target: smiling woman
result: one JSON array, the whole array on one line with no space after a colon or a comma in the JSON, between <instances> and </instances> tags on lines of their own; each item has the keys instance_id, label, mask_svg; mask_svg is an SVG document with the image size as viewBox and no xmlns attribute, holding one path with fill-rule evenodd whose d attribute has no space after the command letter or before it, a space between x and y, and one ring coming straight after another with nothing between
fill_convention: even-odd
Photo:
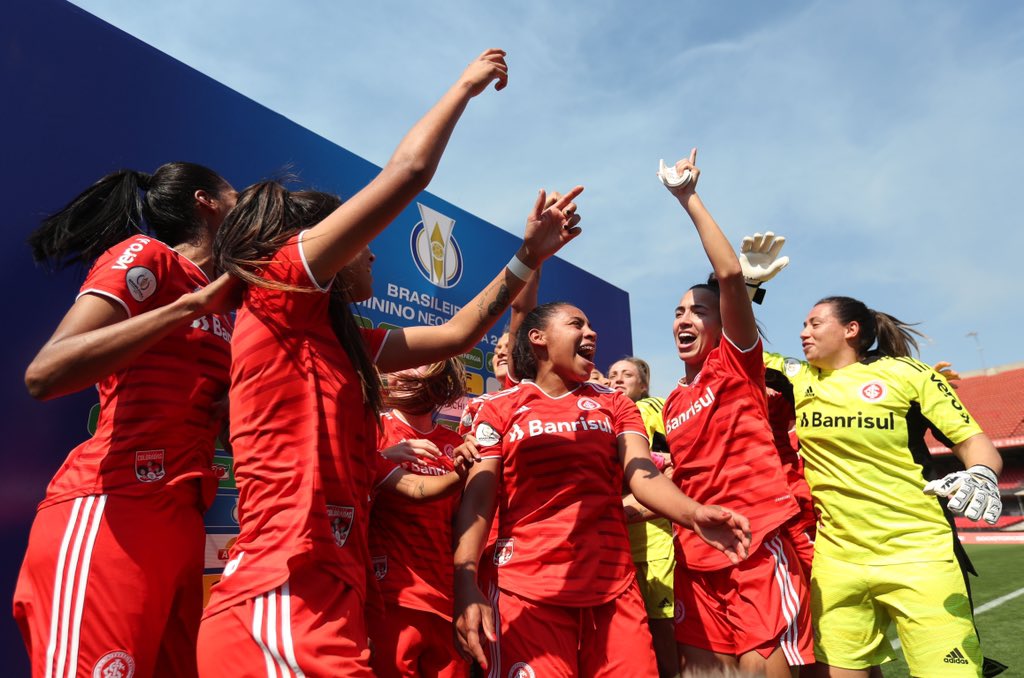
<instances>
[{"instance_id":1,"label":"smiling woman","mask_svg":"<svg viewBox=\"0 0 1024 678\"><path fill-rule=\"evenodd\" d=\"M514 343L514 361L520 385L482 398L472 423L478 461L470 472L456 524L456 634L462 652L501 675L516 675L519 668L538 675L658 676L635 575L621 502L623 478L640 502L692 530L735 562L746 556L746 521L742 516L691 501L660 473L651 460L645 427L633 402L617 391L587 381L593 368L598 336L581 310L563 301L538 306L523 318ZM478 587L478 562L497 507L498 537L493 558L498 570L496 600L487 600Z\"/></svg>"},{"instance_id":2,"label":"smiling woman","mask_svg":"<svg viewBox=\"0 0 1024 678\"><path fill-rule=\"evenodd\" d=\"M680 532L677 539L684 557L676 570L676 594L686 614L676 626L676 636L685 665L698 669L738 666L741 670L771 678L789 677L790 666L813 663L806 578L791 543L779 529L798 512L776 451L767 412L761 342L738 257L695 191L700 176L694 148L689 158L676 163L677 174L690 173L690 182L669 189L690 216L714 271L717 284L697 284L687 291L676 308L673 331L679 356L685 365L685 377L665 401L664 422L673 464L672 478L682 490L699 501L715 503L749 516L752 530L751 556L745 563L734 564L688 533ZM724 620L719 613L720 601L727 601L730 612Z\"/></svg>"}]
</instances>

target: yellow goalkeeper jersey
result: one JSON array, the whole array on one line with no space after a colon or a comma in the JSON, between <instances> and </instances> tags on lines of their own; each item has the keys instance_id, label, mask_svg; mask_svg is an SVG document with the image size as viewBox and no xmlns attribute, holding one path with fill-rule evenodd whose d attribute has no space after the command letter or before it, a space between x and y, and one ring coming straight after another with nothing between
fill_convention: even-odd
<instances>
[{"instance_id":1,"label":"yellow goalkeeper jersey","mask_svg":"<svg viewBox=\"0 0 1024 678\"><path fill-rule=\"evenodd\" d=\"M629 524L628 528L633 561L637 563L668 558L673 556L673 530L671 522L663 518L658 518L652 520ZM665 398L647 397L636 402L645 425L652 450L664 452L668 451L662 414Z\"/></svg>"},{"instance_id":2,"label":"yellow goalkeeper jersey","mask_svg":"<svg viewBox=\"0 0 1024 678\"><path fill-rule=\"evenodd\" d=\"M800 452L805 462L805 473L820 519L814 551L848 562L874 565L953 560L953 533L936 498L922 494L926 474L930 476L930 457L923 436L928 427L946 444L958 444L982 431L943 377L926 364L911 358L876 357L836 370L821 370L801 361L766 352L765 366L782 372L793 385Z\"/></svg>"}]
</instances>

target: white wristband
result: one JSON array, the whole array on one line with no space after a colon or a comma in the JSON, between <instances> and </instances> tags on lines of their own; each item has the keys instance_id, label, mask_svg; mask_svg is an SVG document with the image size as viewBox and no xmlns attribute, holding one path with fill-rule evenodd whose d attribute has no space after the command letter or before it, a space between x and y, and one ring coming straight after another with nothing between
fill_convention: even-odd
<instances>
[{"instance_id":1,"label":"white wristband","mask_svg":"<svg viewBox=\"0 0 1024 678\"><path fill-rule=\"evenodd\" d=\"M530 277L535 271L527 266L519 259L517 255L513 255L506 267L513 275L523 281L528 281Z\"/></svg>"}]
</instances>

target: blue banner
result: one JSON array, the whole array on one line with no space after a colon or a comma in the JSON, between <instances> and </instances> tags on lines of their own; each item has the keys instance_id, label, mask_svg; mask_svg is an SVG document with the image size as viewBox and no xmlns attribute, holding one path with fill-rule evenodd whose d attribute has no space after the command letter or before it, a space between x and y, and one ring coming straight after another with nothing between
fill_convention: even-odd
<instances>
[{"instance_id":1,"label":"blue banner","mask_svg":"<svg viewBox=\"0 0 1024 678\"><path fill-rule=\"evenodd\" d=\"M75 7L59 0L8 3L0 29L2 143L5 237L2 265L9 329L0 361L3 371L3 470L0 480L0 537L8 555L0 566L0 580L9 601L35 509L48 482L69 451L88 435L89 412L97 400L93 389L46 403L33 402L23 386L24 369L71 305L86 271L75 269L51 276L34 267L24 241L39 221L103 175L123 167L149 171L168 161L187 160L213 167L238 188L288 169L299 173L303 182L347 198L376 175L380 168ZM519 239L429 193L422 193L372 245L377 256L375 297L359 308L370 324L440 324L492 279L517 248ZM572 299L601 329L601 365L631 352L628 295L567 262L552 260L545 267L541 300ZM237 495L231 475L230 457L214 462L222 477L219 495L208 515L207 573L214 576L237 528ZM27 675L26 656L10 614L2 614L0 650L7 675ZM491 388L490 356L504 320L466 358L472 389ZM395 130L396 143L405 130Z\"/></svg>"}]
</instances>

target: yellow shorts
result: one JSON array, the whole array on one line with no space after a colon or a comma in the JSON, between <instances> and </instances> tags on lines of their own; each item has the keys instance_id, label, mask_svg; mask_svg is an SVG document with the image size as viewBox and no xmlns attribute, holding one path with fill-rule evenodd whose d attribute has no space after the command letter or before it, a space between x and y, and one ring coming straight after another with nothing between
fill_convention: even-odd
<instances>
[{"instance_id":1,"label":"yellow shorts","mask_svg":"<svg viewBox=\"0 0 1024 678\"><path fill-rule=\"evenodd\" d=\"M648 617L652 619L673 619L675 607L674 583L675 555L671 523L664 519L658 519L628 525L633 560L637 570L637 579L644 602Z\"/></svg>"},{"instance_id":2,"label":"yellow shorts","mask_svg":"<svg viewBox=\"0 0 1024 678\"><path fill-rule=\"evenodd\" d=\"M816 658L820 661L840 668L863 669L894 659L895 654L884 633L892 620L895 624L911 674L915 676L981 676L982 655L962 574L956 561L946 561L889 565L861 565L829 558L818 553L814 557L811 581L811 596Z\"/></svg>"}]
</instances>

